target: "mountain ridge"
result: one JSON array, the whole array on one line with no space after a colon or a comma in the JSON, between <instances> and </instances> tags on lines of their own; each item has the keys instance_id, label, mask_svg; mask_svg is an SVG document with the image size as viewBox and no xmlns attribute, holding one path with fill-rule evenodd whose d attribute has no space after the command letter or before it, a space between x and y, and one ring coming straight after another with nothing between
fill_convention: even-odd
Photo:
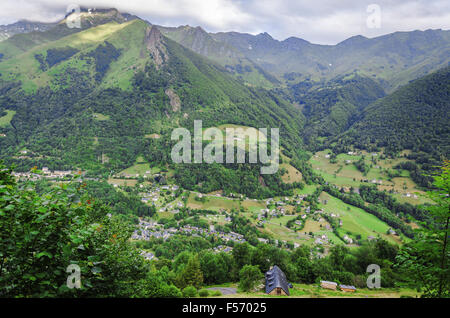
<instances>
[{"instance_id":1,"label":"mountain ridge","mask_svg":"<svg viewBox=\"0 0 450 318\"><path fill-rule=\"evenodd\" d=\"M274 38L266 32L254 35L248 33L230 32L209 33L202 28L185 25L177 27L158 26L161 32L182 45L222 65L236 78L250 85L271 88L294 84L309 79L317 82L330 80L338 76L356 71L361 75L373 78L379 82L386 91L390 92L414 79L418 78L445 66L450 62L450 31L439 29L400 31L371 38L356 35L334 45L315 44L295 36L289 37L281 41ZM102 16L106 16L110 19L122 19L119 23L141 18L109 8L105 9L92 9L82 8L82 20L89 24L93 23L88 16L94 14L102 23ZM291 79L286 82L286 76ZM150 22L143 20L150 26Z\"/></svg>"}]
</instances>

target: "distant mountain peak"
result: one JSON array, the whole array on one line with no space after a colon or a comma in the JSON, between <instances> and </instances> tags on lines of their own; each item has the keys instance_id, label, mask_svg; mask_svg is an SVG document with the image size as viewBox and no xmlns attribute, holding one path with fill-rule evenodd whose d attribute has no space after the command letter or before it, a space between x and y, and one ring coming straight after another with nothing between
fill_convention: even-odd
<instances>
[{"instance_id":1,"label":"distant mountain peak","mask_svg":"<svg viewBox=\"0 0 450 318\"><path fill-rule=\"evenodd\" d=\"M294 37L290 37L281 42L283 46L287 48L287 49L296 50L300 49L303 47L310 45L310 42L307 41L300 38Z\"/></svg>"},{"instance_id":2,"label":"distant mountain peak","mask_svg":"<svg viewBox=\"0 0 450 318\"><path fill-rule=\"evenodd\" d=\"M347 45L360 44L369 41L370 39L361 35L355 35L357 36L353 36L337 44L338 46L341 45Z\"/></svg>"},{"instance_id":3,"label":"distant mountain peak","mask_svg":"<svg viewBox=\"0 0 450 318\"><path fill-rule=\"evenodd\" d=\"M266 32L265 32L258 34L257 37L266 39L273 40L272 36L268 33Z\"/></svg>"},{"instance_id":4,"label":"distant mountain peak","mask_svg":"<svg viewBox=\"0 0 450 318\"><path fill-rule=\"evenodd\" d=\"M310 44L310 42L300 38L296 37L290 37L281 42L292 43L299 43Z\"/></svg>"}]
</instances>

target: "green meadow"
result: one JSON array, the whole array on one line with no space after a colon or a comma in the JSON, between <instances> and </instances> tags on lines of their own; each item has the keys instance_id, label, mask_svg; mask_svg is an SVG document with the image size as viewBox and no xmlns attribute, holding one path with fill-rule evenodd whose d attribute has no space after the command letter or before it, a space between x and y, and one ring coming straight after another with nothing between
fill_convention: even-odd
<instances>
[{"instance_id":1,"label":"green meadow","mask_svg":"<svg viewBox=\"0 0 450 318\"><path fill-rule=\"evenodd\" d=\"M342 235L348 235L354 239L355 239L356 235L361 235L361 239L367 239L369 235L375 237L379 236L393 243L399 244L399 238L386 234L390 226L373 215L368 213L361 209L347 204L342 201L323 192L319 198L321 202L320 206L326 213L339 215L338 219L342 220L343 224L337 231ZM328 204L322 204L325 199Z\"/></svg>"},{"instance_id":2,"label":"green meadow","mask_svg":"<svg viewBox=\"0 0 450 318\"><path fill-rule=\"evenodd\" d=\"M13 117L16 113L16 111L8 110L6 110L7 114L5 116L1 117L0 118L0 127L5 127L9 126L11 121Z\"/></svg>"}]
</instances>

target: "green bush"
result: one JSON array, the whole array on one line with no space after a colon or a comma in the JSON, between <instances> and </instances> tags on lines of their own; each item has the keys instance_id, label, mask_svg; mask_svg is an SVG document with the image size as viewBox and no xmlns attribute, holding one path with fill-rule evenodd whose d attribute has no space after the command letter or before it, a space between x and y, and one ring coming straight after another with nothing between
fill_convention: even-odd
<instances>
[{"instance_id":1,"label":"green bush","mask_svg":"<svg viewBox=\"0 0 450 318\"><path fill-rule=\"evenodd\" d=\"M162 286L161 280L156 279L150 282L146 275L148 267L136 248L128 241L134 228L116 216L107 217L111 210L106 206L96 201L74 182L55 187L41 194L36 192L36 185L29 183L22 185L17 184L10 170L0 162L0 252L2 260L0 274L0 297L139 297L141 290L134 285L146 286L146 285ZM82 275L81 288L70 289L67 285L67 267L71 264L78 265Z\"/></svg>"},{"instance_id":2,"label":"green bush","mask_svg":"<svg viewBox=\"0 0 450 318\"><path fill-rule=\"evenodd\" d=\"M198 296L197 290L196 288L192 286L189 286L183 289L183 297L188 298L193 298Z\"/></svg>"},{"instance_id":3,"label":"green bush","mask_svg":"<svg viewBox=\"0 0 450 318\"><path fill-rule=\"evenodd\" d=\"M222 296L222 294L220 290L216 290L212 292L211 296Z\"/></svg>"},{"instance_id":4,"label":"green bush","mask_svg":"<svg viewBox=\"0 0 450 318\"><path fill-rule=\"evenodd\" d=\"M257 266L249 265L245 265L241 270L239 273L240 280L239 284L239 288L244 291L249 291L255 288L255 287L259 280L263 279L263 275Z\"/></svg>"},{"instance_id":5,"label":"green bush","mask_svg":"<svg viewBox=\"0 0 450 318\"><path fill-rule=\"evenodd\" d=\"M163 289L164 293L164 297L171 298L181 298L183 295L181 291L175 286L172 285L168 286Z\"/></svg>"},{"instance_id":6,"label":"green bush","mask_svg":"<svg viewBox=\"0 0 450 318\"><path fill-rule=\"evenodd\" d=\"M200 297L208 297L209 295L209 291L205 289L201 289L203 290L200 290L198 294L199 294Z\"/></svg>"}]
</instances>

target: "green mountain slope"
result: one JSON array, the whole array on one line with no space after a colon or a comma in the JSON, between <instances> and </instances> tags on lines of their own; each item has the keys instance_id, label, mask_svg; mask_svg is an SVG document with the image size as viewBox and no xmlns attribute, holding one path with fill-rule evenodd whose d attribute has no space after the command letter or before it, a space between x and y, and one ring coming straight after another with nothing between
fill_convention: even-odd
<instances>
[{"instance_id":1,"label":"green mountain slope","mask_svg":"<svg viewBox=\"0 0 450 318\"><path fill-rule=\"evenodd\" d=\"M7 26L1 27L7 30L11 29L17 32L10 32L13 36L3 37L9 41L0 41L0 53L4 59L14 57L35 47L49 42L58 40L71 34L77 33L83 30L113 22L120 24L138 18L127 14L122 14L115 9L90 9L82 8L80 14L80 28L69 28L66 22L70 14L65 18L57 23L44 24L35 22L33 23L20 22ZM20 27L20 33L17 29L17 23Z\"/></svg>"},{"instance_id":2,"label":"green mountain slope","mask_svg":"<svg viewBox=\"0 0 450 318\"><path fill-rule=\"evenodd\" d=\"M338 77L317 88L310 89L302 93L303 82L299 88L295 85L291 87L294 98L300 105L307 120L303 135L306 141L313 149L317 149L321 148L323 137L331 137L336 136L346 131L360 116L365 107L385 95L384 91L377 82L369 78L360 76L356 74L351 74Z\"/></svg>"},{"instance_id":3,"label":"green mountain slope","mask_svg":"<svg viewBox=\"0 0 450 318\"><path fill-rule=\"evenodd\" d=\"M409 149L415 152L425 152L438 159L445 155L448 159L450 152L450 117L449 113L450 105L450 66L434 73L419 79L399 89L393 93L375 102L365 109L362 119L355 123L345 136L354 144L364 149L372 145L379 147L385 147L387 152L395 152L405 149Z\"/></svg>"},{"instance_id":4,"label":"green mountain slope","mask_svg":"<svg viewBox=\"0 0 450 318\"><path fill-rule=\"evenodd\" d=\"M114 169L122 169L133 164L139 154L151 161L169 161L171 129L178 126L191 127L194 120L202 118L204 127L230 123L256 127L280 127L281 142L287 153L301 151L302 144L298 133L304 125L304 118L300 111L281 98L267 91L246 86L232 77L225 68L187 49L162 35L158 29L141 20L121 22L113 21L76 32L52 41L48 41L22 49L22 54L6 55L0 62L0 111L16 111L8 127L2 127L0 133L5 134L0 140L0 155L10 163L14 162L23 170L35 165L53 168ZM17 35L1 43L0 51L16 42ZM162 139L154 140L145 137L155 133L162 135ZM39 35L47 40L52 29ZM27 156L20 155L19 150L28 149ZM23 34L19 36L33 38L34 34Z\"/></svg>"},{"instance_id":5,"label":"green mountain slope","mask_svg":"<svg viewBox=\"0 0 450 318\"><path fill-rule=\"evenodd\" d=\"M195 52L211 59L223 66L232 74L237 78L249 84L269 88L271 88L280 82L274 76L269 74L238 50L227 43L218 41L200 27L181 26L176 28L171 28L158 26L161 32L168 37Z\"/></svg>"}]
</instances>

